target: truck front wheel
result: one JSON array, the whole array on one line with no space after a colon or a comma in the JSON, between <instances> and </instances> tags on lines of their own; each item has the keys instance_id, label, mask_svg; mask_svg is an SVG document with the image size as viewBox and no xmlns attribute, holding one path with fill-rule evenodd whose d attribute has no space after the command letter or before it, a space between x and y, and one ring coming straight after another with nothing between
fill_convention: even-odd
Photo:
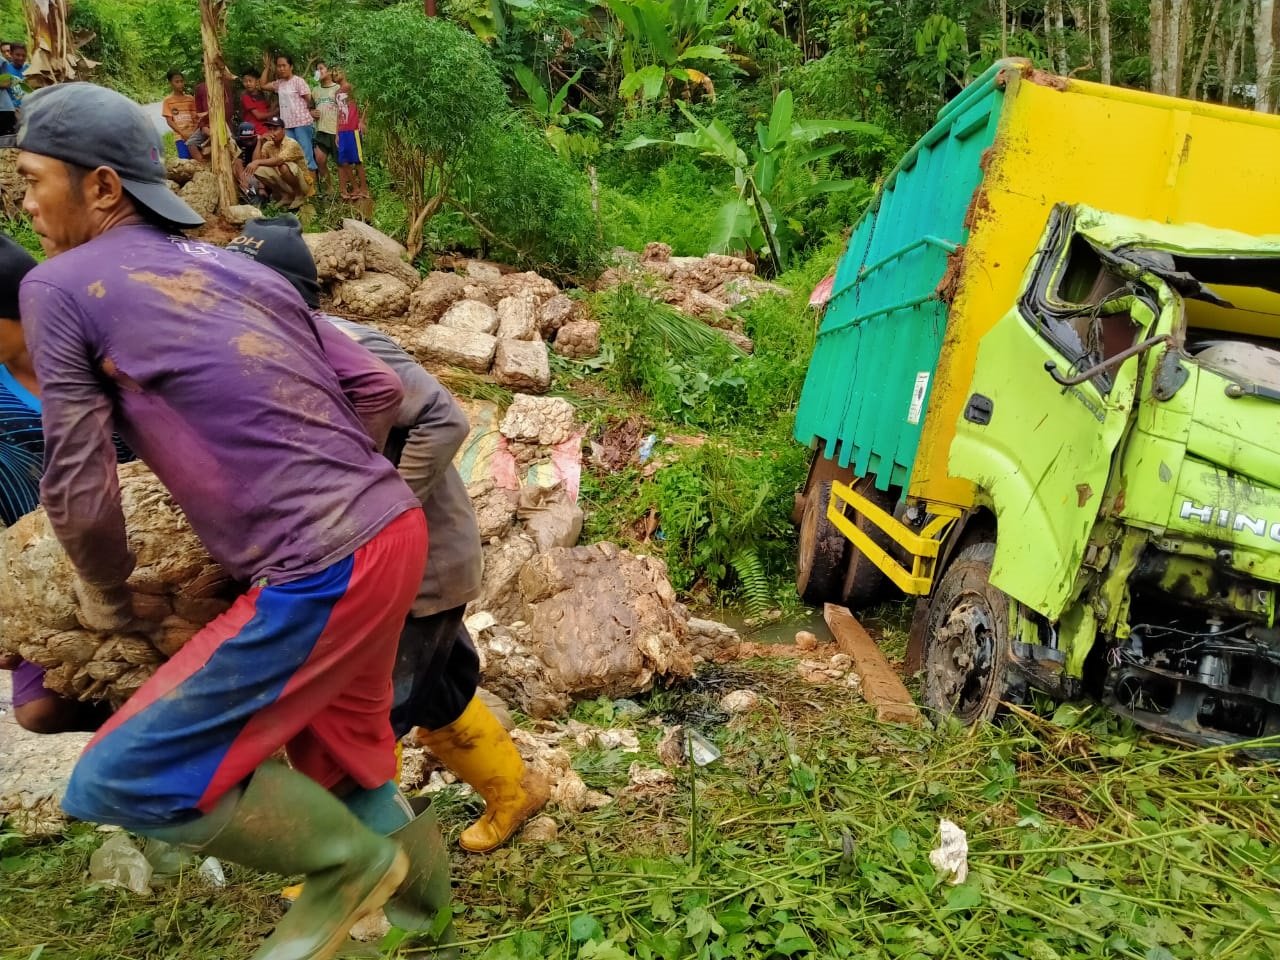
<instances>
[{"instance_id":1,"label":"truck front wheel","mask_svg":"<svg viewBox=\"0 0 1280 960\"><path fill-rule=\"evenodd\" d=\"M931 602L925 637L924 666L924 698L927 707L941 715L952 715L969 725L993 718L1006 694L1008 667L1011 650L1011 598L989 583L996 544L983 541L964 548L952 561L938 584Z\"/></svg>"}]
</instances>

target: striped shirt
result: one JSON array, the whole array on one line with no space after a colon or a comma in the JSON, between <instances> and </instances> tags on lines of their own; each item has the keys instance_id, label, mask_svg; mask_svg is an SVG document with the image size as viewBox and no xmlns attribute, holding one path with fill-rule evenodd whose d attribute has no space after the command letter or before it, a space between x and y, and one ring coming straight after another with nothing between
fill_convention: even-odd
<instances>
[{"instance_id":1,"label":"striped shirt","mask_svg":"<svg viewBox=\"0 0 1280 960\"><path fill-rule=\"evenodd\" d=\"M39 505L39 483L42 470L44 446L39 400L17 381L6 367L0 364L0 520L7 527Z\"/></svg>"}]
</instances>

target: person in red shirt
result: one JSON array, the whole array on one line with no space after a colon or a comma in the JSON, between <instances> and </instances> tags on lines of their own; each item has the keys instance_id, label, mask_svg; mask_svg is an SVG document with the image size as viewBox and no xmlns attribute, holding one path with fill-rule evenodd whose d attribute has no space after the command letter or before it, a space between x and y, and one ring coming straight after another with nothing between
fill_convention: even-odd
<instances>
[{"instance_id":1,"label":"person in red shirt","mask_svg":"<svg viewBox=\"0 0 1280 960\"><path fill-rule=\"evenodd\" d=\"M234 75L224 67L223 71L222 86L224 102L225 119L229 134L235 132L235 112ZM202 80L197 85L195 91L196 109L198 114L204 118L204 125L207 133L209 124L209 104L208 87L206 81Z\"/></svg>"},{"instance_id":2,"label":"person in red shirt","mask_svg":"<svg viewBox=\"0 0 1280 960\"><path fill-rule=\"evenodd\" d=\"M245 71L241 78L245 90L240 97L241 114L242 122L247 122L253 125L253 133L259 137L264 136L268 133L266 122L272 117L274 112L265 92L261 88L260 78L253 71Z\"/></svg>"}]
</instances>

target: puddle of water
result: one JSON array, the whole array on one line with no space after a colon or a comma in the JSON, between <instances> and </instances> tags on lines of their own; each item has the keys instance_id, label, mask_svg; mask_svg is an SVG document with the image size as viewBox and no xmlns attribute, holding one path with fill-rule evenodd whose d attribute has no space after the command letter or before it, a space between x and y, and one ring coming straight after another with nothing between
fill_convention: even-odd
<instances>
[{"instance_id":1,"label":"puddle of water","mask_svg":"<svg viewBox=\"0 0 1280 960\"><path fill-rule=\"evenodd\" d=\"M743 640L764 644L793 644L798 631L806 630L813 633L821 644L834 643L835 639L824 621L821 611L804 609L778 619L761 622L751 621L745 613L733 610L721 610L711 615L738 630Z\"/></svg>"}]
</instances>

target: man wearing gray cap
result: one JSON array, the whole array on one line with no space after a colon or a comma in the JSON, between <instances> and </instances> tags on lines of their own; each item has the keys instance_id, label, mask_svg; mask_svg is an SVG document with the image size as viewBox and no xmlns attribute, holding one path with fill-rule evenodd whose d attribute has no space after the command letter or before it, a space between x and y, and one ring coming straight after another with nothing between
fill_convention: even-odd
<instances>
[{"instance_id":1,"label":"man wearing gray cap","mask_svg":"<svg viewBox=\"0 0 1280 960\"><path fill-rule=\"evenodd\" d=\"M405 804L395 787L390 680L399 632L421 580L427 543L422 506L380 451L402 396L394 374L339 331L319 327L289 283L269 268L177 233L202 221L167 185L159 142L147 116L134 102L102 87L76 83L47 87L27 99L17 139L27 208L49 259L26 276L20 294L23 321L42 394L46 452L40 499L78 575L79 618L90 629L124 632L132 628L130 578L133 568L116 481L113 428L164 483L215 560L249 588L231 609L190 640L97 732L72 774L62 806L80 819L114 824L272 873L305 876L304 892L255 955L256 960L325 960L339 952L354 921L386 904L389 917L422 918L423 866L409 861L410 835L389 839L364 824L387 822L390 807ZM266 761L283 745L294 768Z\"/></svg>"}]
</instances>

